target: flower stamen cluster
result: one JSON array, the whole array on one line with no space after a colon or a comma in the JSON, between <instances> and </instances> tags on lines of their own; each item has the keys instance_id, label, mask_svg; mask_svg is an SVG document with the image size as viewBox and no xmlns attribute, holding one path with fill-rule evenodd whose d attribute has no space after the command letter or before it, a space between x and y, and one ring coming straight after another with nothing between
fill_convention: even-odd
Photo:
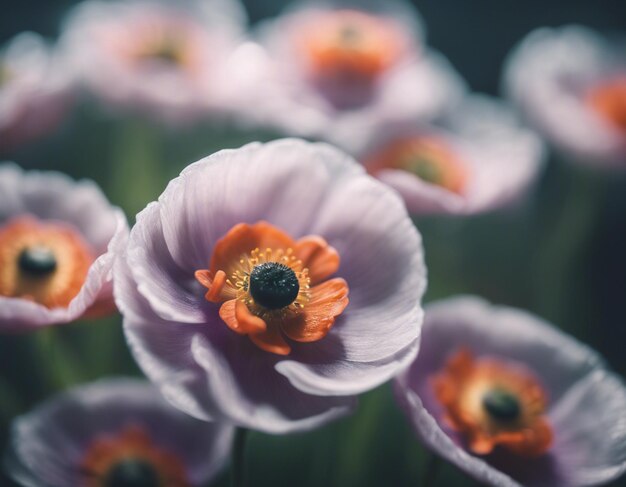
<instances>
[{"instance_id":1,"label":"flower stamen cluster","mask_svg":"<svg viewBox=\"0 0 626 487\"><path fill-rule=\"evenodd\" d=\"M325 280L339 268L339 254L320 237L310 236L296 241L280 230L265 222L260 222L254 225L240 224L234 227L216 244L211 261L210 269L195 271L196 279L209 290L204 294L207 301L222 304L219 311L220 317L236 333L249 336L259 348L280 355L288 355L292 349L282 334L297 342L310 342L319 340L326 335L335 321L335 317L342 313L348 303L348 286L342 278Z\"/></svg>"},{"instance_id":2,"label":"flower stamen cluster","mask_svg":"<svg viewBox=\"0 0 626 487\"><path fill-rule=\"evenodd\" d=\"M483 359L475 360L470 351L462 348L450 358L442 371L435 375L432 381L436 397L445 410L444 422L452 429L463 434L467 440L470 450L477 454L484 455L490 454L496 447L500 446L518 455L530 457L538 456L546 452L552 444L553 438L552 429L544 416L547 400L543 389L531 374L510 364L493 359Z\"/></svg>"}]
</instances>

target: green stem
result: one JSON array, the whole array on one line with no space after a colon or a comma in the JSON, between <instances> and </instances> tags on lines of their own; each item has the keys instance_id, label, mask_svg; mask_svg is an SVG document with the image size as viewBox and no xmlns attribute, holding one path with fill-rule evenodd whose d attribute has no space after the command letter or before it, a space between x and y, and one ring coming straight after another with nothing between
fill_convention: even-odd
<instances>
[{"instance_id":1,"label":"green stem","mask_svg":"<svg viewBox=\"0 0 626 487\"><path fill-rule=\"evenodd\" d=\"M439 475L441 464L441 460L439 456L433 453L430 453L428 458L426 464L422 477L421 486L426 487L433 487L437 484L437 480Z\"/></svg>"},{"instance_id":2,"label":"green stem","mask_svg":"<svg viewBox=\"0 0 626 487\"><path fill-rule=\"evenodd\" d=\"M232 468L231 472L232 478L232 487L243 487L246 485L245 464L245 453L249 431L245 428L237 428L232 451Z\"/></svg>"},{"instance_id":3,"label":"green stem","mask_svg":"<svg viewBox=\"0 0 626 487\"><path fill-rule=\"evenodd\" d=\"M121 121L114 135L115 139L113 143L111 158L112 173L111 178L111 196L113 201L120 202L129 215L134 215L142 209L164 189L163 175L164 171L161 165L161 143L159 131L144 121L131 119L127 121Z\"/></svg>"},{"instance_id":4,"label":"green stem","mask_svg":"<svg viewBox=\"0 0 626 487\"><path fill-rule=\"evenodd\" d=\"M543 316L557 323L569 322L572 317L566 315L575 294L578 283L577 275L587 245L602 206L603 177L585 169L562 163L558 168L558 186L564 190L558 205L558 212L545 229L544 239L540 248L534 275L535 289L535 301L537 309Z\"/></svg>"},{"instance_id":5,"label":"green stem","mask_svg":"<svg viewBox=\"0 0 626 487\"><path fill-rule=\"evenodd\" d=\"M65 388L73 383L80 382L79 372L80 368L71 351L63 342L59 333L54 327L48 327L41 330L35 334L35 343L39 357L42 363L41 369L45 374L47 383L49 388L54 391Z\"/></svg>"}]
</instances>

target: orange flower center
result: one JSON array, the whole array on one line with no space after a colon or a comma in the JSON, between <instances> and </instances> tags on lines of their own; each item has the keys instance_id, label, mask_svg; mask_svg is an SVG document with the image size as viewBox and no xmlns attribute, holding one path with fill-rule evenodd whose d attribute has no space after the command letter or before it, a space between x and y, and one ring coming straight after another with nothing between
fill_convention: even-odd
<instances>
[{"instance_id":1,"label":"orange flower center","mask_svg":"<svg viewBox=\"0 0 626 487\"><path fill-rule=\"evenodd\" d=\"M0 228L0 295L10 297L32 300L49 308L66 307L78 293L83 285L90 267L94 260L93 252L77 232L65 224L55 223L44 223L30 216L22 216L12 220Z\"/></svg>"},{"instance_id":2,"label":"orange flower center","mask_svg":"<svg viewBox=\"0 0 626 487\"><path fill-rule=\"evenodd\" d=\"M327 279L339 268L339 255L323 238L316 236L305 237L296 241L284 232L266 222L260 222L253 225L239 224L234 227L215 245L209 269L195 271L196 279L208 289L205 297L209 302L222 303L219 313L223 321L236 333L249 336L253 343L263 350L280 355L287 355L292 350L284 336L298 342L312 342L322 339L348 304L348 285L341 278Z\"/></svg>"},{"instance_id":3,"label":"orange flower center","mask_svg":"<svg viewBox=\"0 0 626 487\"><path fill-rule=\"evenodd\" d=\"M202 30L192 21L182 18L173 12L171 15L152 15L144 16L140 22L135 22L112 31L104 30L99 35L99 39L105 49L112 55L121 62L136 69L150 69L158 66L195 74L200 67L202 54L206 48L207 40Z\"/></svg>"},{"instance_id":4,"label":"orange flower center","mask_svg":"<svg viewBox=\"0 0 626 487\"><path fill-rule=\"evenodd\" d=\"M177 65L183 65L187 60L187 52L185 42L178 33L168 33L164 32L152 39L147 40L144 45L139 46L136 54L138 61L160 61L166 64Z\"/></svg>"},{"instance_id":5,"label":"orange flower center","mask_svg":"<svg viewBox=\"0 0 626 487\"><path fill-rule=\"evenodd\" d=\"M622 77L600 84L591 89L587 94L587 102L600 116L619 131L626 135L626 75Z\"/></svg>"},{"instance_id":6,"label":"orange flower center","mask_svg":"<svg viewBox=\"0 0 626 487\"><path fill-rule=\"evenodd\" d=\"M91 444L81 464L81 470L85 475L84 487L190 487L185 468L178 456L155 444L145 430L135 425L129 425L117 434L99 437Z\"/></svg>"},{"instance_id":7,"label":"orange flower center","mask_svg":"<svg viewBox=\"0 0 626 487\"><path fill-rule=\"evenodd\" d=\"M400 56L403 48L403 39L396 27L386 20L361 12L349 10L341 10L324 16L305 29L299 39L302 52L309 64L313 74L333 77L346 75L371 79L375 78L394 64Z\"/></svg>"},{"instance_id":8,"label":"orange flower center","mask_svg":"<svg viewBox=\"0 0 626 487\"><path fill-rule=\"evenodd\" d=\"M483 455L491 453L497 445L522 456L538 456L546 452L552 444L552 430L544 415L546 407L546 396L535 377L526 371L503 361L488 359L475 360L467 349L461 349L450 358L443 369L432 378L435 395L445 411L444 422L451 428L461 433L467 439L470 450L477 454Z\"/></svg>"},{"instance_id":9,"label":"orange flower center","mask_svg":"<svg viewBox=\"0 0 626 487\"><path fill-rule=\"evenodd\" d=\"M441 141L431 137L413 137L394 141L376 153L365 162L366 166L370 168L370 173L375 174L386 169L400 169L410 172L426 182L439 186L456 193L461 194L466 186L467 178L467 170L453 151L448 145Z\"/></svg>"}]
</instances>

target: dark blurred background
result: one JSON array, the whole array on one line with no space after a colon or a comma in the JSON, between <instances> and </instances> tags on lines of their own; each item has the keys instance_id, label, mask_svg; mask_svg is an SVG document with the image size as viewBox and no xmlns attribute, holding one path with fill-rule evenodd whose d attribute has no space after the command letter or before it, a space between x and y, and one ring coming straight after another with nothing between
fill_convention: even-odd
<instances>
[{"instance_id":1,"label":"dark blurred background","mask_svg":"<svg viewBox=\"0 0 626 487\"><path fill-rule=\"evenodd\" d=\"M573 167L552 156L533 196L519 208L490 215L467 218L429 218L416 221L424 236L430 280L427 300L459 293L479 294L492 301L525 308L549 320L597 349L623 377L626 369L626 178ZM248 462L252 486L424 486L423 473L430 461L395 405L388 384L364 396L356 415L311 433L278 437L252 434ZM510 48L535 27L580 23L607 34L626 33L626 0L429 0L415 3L428 27L428 43L446 55L473 90L498 95L501 66ZM24 337L0 337L0 401L2 417L0 440L5 442L10 415L24 412L52 392L37 385L43 380L41 359ZM65 371L70 383L91 380L103 375L138 372L124 346L118 317L98 323L64 328L64 345L83 359L84 368ZM3 0L0 21L0 43L25 30L32 30L55 39L65 12L76 2L67 0ZM58 168L55 161L41 161L41 166L64 170L76 176L89 176L100 182L111 198L115 199L101 178L105 169L84 162ZM246 7L253 22L279 13L286 0L247 0ZM453 467L444 467L438 473L436 486L475 485ZM52 352L62 356L66 350L57 344ZM217 485L229 485L226 473ZM0 486L13 485L0 475ZM613 485L626 485L624 480Z\"/></svg>"}]
</instances>

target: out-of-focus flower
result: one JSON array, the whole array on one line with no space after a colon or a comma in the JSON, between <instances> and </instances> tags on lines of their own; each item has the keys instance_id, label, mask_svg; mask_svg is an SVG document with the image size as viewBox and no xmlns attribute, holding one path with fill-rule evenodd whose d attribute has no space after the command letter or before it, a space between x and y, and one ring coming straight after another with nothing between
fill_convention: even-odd
<instances>
[{"instance_id":1,"label":"out-of-focus flower","mask_svg":"<svg viewBox=\"0 0 626 487\"><path fill-rule=\"evenodd\" d=\"M110 205L96 185L88 181L74 182L62 174L51 172L24 172L14 164L0 164L0 331L22 332L53 324L70 322L84 316L97 316L113 311L112 276L113 255L107 249L115 238L122 238L128 231L125 218L120 210Z\"/></svg>"},{"instance_id":2,"label":"out-of-focus flower","mask_svg":"<svg viewBox=\"0 0 626 487\"><path fill-rule=\"evenodd\" d=\"M123 314L128 341L141 367L173 404L196 417L224 419L250 428L276 433L314 427L348 412L355 403L354 396L388 380L411 361L417 350L422 313L420 303L426 281L420 237L395 193L369 176L352 159L328 145L284 140L265 144L251 144L236 150L221 151L188 167L159 198L140 213L115 268L116 300Z\"/></svg>"},{"instance_id":3,"label":"out-of-focus flower","mask_svg":"<svg viewBox=\"0 0 626 487\"><path fill-rule=\"evenodd\" d=\"M224 109L222 98L229 81L223 67L241 37L245 17L237 0L193 0L182 2L170 0L119 0L111 1L89 0L76 7L69 17L61 40L81 77L92 91L119 110L138 109L169 122L182 122L205 115L210 111Z\"/></svg>"},{"instance_id":4,"label":"out-of-focus flower","mask_svg":"<svg viewBox=\"0 0 626 487\"><path fill-rule=\"evenodd\" d=\"M583 486L605 483L620 476L626 469L626 391L621 380L605 369L602 359L593 351L532 315L511 308L495 307L478 298L462 297L443 301L427 307L420 354L410 368L396 380L396 393L417 433L429 447L482 482L499 486Z\"/></svg>"},{"instance_id":5,"label":"out-of-focus flower","mask_svg":"<svg viewBox=\"0 0 626 487\"><path fill-rule=\"evenodd\" d=\"M510 55L504 74L504 88L531 124L559 149L570 157L583 162L596 162L611 166L624 166L626 162L626 52L621 44L613 44L590 30L576 25L552 29L544 28L531 32Z\"/></svg>"},{"instance_id":6,"label":"out-of-focus flower","mask_svg":"<svg viewBox=\"0 0 626 487\"><path fill-rule=\"evenodd\" d=\"M147 486L189 487L206 485L223 466L227 458L232 440L233 428L227 425L199 421L178 411L167 404L152 385L142 380L132 379L107 379L74 389L51 399L31 412L16 419L13 424L11 446L5 462L11 476L22 485L32 487L45 485L54 487Z\"/></svg>"},{"instance_id":7,"label":"out-of-focus flower","mask_svg":"<svg viewBox=\"0 0 626 487\"><path fill-rule=\"evenodd\" d=\"M50 132L58 125L71 104L73 80L71 73L60 56L49 48L39 35L28 32L17 36L0 51L0 149L9 149Z\"/></svg>"},{"instance_id":8,"label":"out-of-focus flower","mask_svg":"<svg viewBox=\"0 0 626 487\"><path fill-rule=\"evenodd\" d=\"M256 115L290 135L317 137L335 143L348 150L367 139L372 125L391 117L429 119L439 114L458 100L463 90L463 83L445 59L422 46L422 29L416 12L407 4L400 2L358 2L337 0L330 2L305 2L297 5L278 18L265 22L259 30L260 43L267 49L271 74L266 85L257 87Z\"/></svg>"},{"instance_id":9,"label":"out-of-focus flower","mask_svg":"<svg viewBox=\"0 0 626 487\"><path fill-rule=\"evenodd\" d=\"M454 214L472 214L496 208L514 200L527 189L536 176L543 157L543 145L534 134L520 126L513 113L505 106L486 97L473 96L467 98L457 109L436 126L404 121L384 124L357 155L371 174L395 189L401 194L411 214L445 213Z\"/></svg>"}]
</instances>

